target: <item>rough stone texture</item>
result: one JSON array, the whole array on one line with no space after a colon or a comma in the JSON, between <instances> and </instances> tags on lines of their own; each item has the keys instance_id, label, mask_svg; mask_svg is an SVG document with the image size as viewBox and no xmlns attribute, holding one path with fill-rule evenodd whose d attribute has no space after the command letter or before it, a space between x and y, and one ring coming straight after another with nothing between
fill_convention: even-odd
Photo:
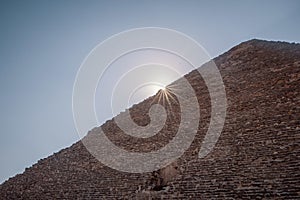
<instances>
[{"instance_id":1,"label":"rough stone texture","mask_svg":"<svg viewBox=\"0 0 300 200\"><path fill-rule=\"evenodd\" d=\"M201 111L201 119L197 136L188 151L174 164L156 172L139 174L123 173L106 167L90 155L80 141L67 148L60 151L30 167L25 172L10 179L0 185L0 199L144 199L253 199L300 199L300 44L291 44L283 42L270 42L258 40L250 40L237 46L220 56L214 59L220 70L225 85L228 102L227 117L223 131L213 151L203 159L198 159L198 152L207 129L210 118L210 100L206 86L196 70L184 76L190 81L197 95ZM117 145L127 150L148 152L163 147L175 135L180 119L179 109L175 100L172 104L172 117L168 117L166 124L160 133L150 138L144 139L133 138L122 133L112 119L101 126L108 137ZM154 96L134 106L130 110L132 116L137 124L142 125L149 123L148 110L153 103L157 102ZM91 131L97 131L97 127Z\"/></svg>"}]
</instances>

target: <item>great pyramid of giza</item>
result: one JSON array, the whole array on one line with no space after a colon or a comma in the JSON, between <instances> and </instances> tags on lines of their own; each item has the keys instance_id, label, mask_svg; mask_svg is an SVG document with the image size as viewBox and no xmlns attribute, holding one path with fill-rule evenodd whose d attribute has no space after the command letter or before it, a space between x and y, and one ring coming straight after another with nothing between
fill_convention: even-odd
<instances>
[{"instance_id":1,"label":"great pyramid of giza","mask_svg":"<svg viewBox=\"0 0 300 200\"><path fill-rule=\"evenodd\" d=\"M224 81L227 99L227 114L223 130L215 147L206 157L199 159L198 153L209 124L210 116L210 97L205 83L196 70L184 76L189 81L196 93L200 109L200 123L195 139L189 149L176 161L162 169L147 173L129 173L117 171L106 166L93 157L87 150L81 141L48 157L39 161L31 167L0 185L0 199L7 199L253 199L300 199L300 44L268 41L254 39L240 44L214 59ZM169 142L176 132L180 118L180 113L175 99L169 106L173 109L168 111L168 117L164 127L157 135L145 139L132 137L123 133L112 118L101 126L107 137L117 145L128 151L137 151L150 152L161 148ZM133 119L139 126L146 126L149 122L148 112L151 105L159 102L157 97L159 93L128 109ZM94 128L87 135L97 133L98 128Z\"/></svg>"}]
</instances>

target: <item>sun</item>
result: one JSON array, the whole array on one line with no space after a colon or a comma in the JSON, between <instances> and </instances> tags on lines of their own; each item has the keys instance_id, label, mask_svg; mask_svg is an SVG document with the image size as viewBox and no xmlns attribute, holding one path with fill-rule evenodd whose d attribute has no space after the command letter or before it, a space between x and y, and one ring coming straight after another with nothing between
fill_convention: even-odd
<instances>
[{"instance_id":1,"label":"sun","mask_svg":"<svg viewBox=\"0 0 300 200\"><path fill-rule=\"evenodd\" d=\"M166 89L167 88L163 85L159 84L156 84L151 86L152 89L154 94L161 91L165 91Z\"/></svg>"},{"instance_id":2,"label":"sun","mask_svg":"<svg viewBox=\"0 0 300 200\"><path fill-rule=\"evenodd\" d=\"M164 86L158 86L158 92L160 90L165 91L166 89L166 87Z\"/></svg>"}]
</instances>

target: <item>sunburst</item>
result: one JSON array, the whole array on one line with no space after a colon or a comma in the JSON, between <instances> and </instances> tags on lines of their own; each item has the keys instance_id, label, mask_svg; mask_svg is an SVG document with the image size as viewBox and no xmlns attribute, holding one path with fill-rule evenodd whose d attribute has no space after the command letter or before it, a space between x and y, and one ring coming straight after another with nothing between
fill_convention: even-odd
<instances>
[{"instance_id":1,"label":"sunburst","mask_svg":"<svg viewBox=\"0 0 300 200\"><path fill-rule=\"evenodd\" d=\"M159 104L160 104L166 108L166 111L173 116L173 110L172 106L173 106L178 103L176 97L175 99L175 94L173 90L174 86L168 86L164 87L161 87L155 96L152 102L152 104L158 103Z\"/></svg>"}]
</instances>

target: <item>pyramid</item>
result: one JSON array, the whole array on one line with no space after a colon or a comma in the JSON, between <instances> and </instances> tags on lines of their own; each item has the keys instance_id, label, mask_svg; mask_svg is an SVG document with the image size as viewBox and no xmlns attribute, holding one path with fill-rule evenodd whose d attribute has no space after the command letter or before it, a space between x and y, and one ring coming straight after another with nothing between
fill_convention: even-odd
<instances>
[{"instance_id":1,"label":"pyramid","mask_svg":"<svg viewBox=\"0 0 300 200\"><path fill-rule=\"evenodd\" d=\"M210 95L203 79L196 69L184 76L194 89L200 108L200 121L197 133L191 145L180 158L163 168L151 172L139 173L131 173L119 171L108 167L97 160L85 147L81 141L46 158L40 160L31 167L0 185L0 199L248 199L252 198L261 199L295 199L300 198L300 72L300 44L268 41L254 39L242 43L234 47L225 53L213 59L219 69L224 82L227 99L227 114L223 130L213 150L203 158L199 158L198 154L209 125L211 114ZM132 137L126 134L119 128L114 119L109 120L100 127L104 133L116 146L132 152L148 152L155 151L163 147L175 137L180 121L180 109L176 98L167 105L158 100L159 93L130 108L130 114L135 123L140 126L145 126L150 123L148 112L153 103L165 106L168 115L164 127L154 136L147 138ZM87 136L97 134L100 128L96 127L89 132ZM179 84L180 80L171 84Z\"/></svg>"}]
</instances>

